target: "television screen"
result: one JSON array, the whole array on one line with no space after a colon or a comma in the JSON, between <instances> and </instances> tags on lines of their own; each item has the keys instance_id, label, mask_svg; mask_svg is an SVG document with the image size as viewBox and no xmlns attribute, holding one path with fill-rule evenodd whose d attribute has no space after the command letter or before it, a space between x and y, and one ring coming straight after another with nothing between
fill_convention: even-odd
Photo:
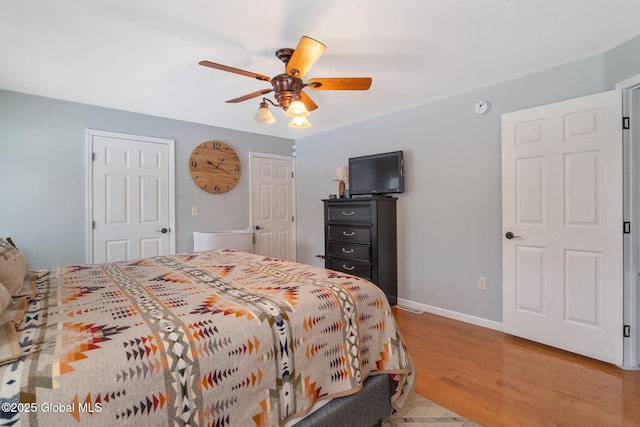
<instances>
[{"instance_id":1,"label":"television screen","mask_svg":"<svg viewBox=\"0 0 640 427\"><path fill-rule=\"evenodd\" d=\"M401 193L404 191L403 151L393 152L350 158L349 159L349 192L353 195L373 195L378 194Z\"/></svg>"}]
</instances>

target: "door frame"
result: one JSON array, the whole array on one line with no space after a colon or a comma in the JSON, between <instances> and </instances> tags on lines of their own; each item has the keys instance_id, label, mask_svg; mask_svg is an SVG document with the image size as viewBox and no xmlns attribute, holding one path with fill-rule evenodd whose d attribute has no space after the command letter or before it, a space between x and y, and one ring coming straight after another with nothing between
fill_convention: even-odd
<instances>
[{"instance_id":1,"label":"door frame","mask_svg":"<svg viewBox=\"0 0 640 427\"><path fill-rule=\"evenodd\" d=\"M630 326L631 332L630 337L623 339L623 369L640 370L640 294L638 290L640 267L640 261L638 257L640 253L640 184L640 138L639 129L636 123L640 117L640 111L636 111L635 105L640 95L640 75L636 75L615 85L616 89L622 89L623 105L623 117L630 117L630 128L623 132L623 220L631 223L631 233L623 235L623 324Z\"/></svg>"},{"instance_id":2,"label":"door frame","mask_svg":"<svg viewBox=\"0 0 640 427\"><path fill-rule=\"evenodd\" d=\"M85 202L86 220L85 224L86 236L86 245L85 252L86 262L90 264L94 262L93 251L93 224L94 220L93 209L94 198L93 195L93 175L94 169L93 165L94 137L102 137L115 138L168 145L169 157L168 161L169 167L169 226L171 231L169 234L169 253L175 253L176 247L175 218L175 140L146 136L128 134L90 129L86 129L85 134Z\"/></svg>"},{"instance_id":3,"label":"door frame","mask_svg":"<svg viewBox=\"0 0 640 427\"><path fill-rule=\"evenodd\" d=\"M297 260L297 232L296 187L296 167L295 156L289 156L258 152L249 152L249 159L250 183L249 188L250 229L255 233L254 228L255 226L253 204L253 200L255 184L255 178L253 175L253 166L254 158L259 157L291 161L293 177L292 182L292 204L291 211L294 218L291 236L292 242L291 242L293 262ZM254 246L255 244L255 234L254 235Z\"/></svg>"}]
</instances>

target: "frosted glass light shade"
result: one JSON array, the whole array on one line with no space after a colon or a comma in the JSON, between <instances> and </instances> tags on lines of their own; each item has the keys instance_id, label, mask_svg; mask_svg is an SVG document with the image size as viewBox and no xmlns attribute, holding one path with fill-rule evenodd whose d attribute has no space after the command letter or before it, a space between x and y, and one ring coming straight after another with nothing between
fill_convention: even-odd
<instances>
[{"instance_id":1,"label":"frosted glass light shade","mask_svg":"<svg viewBox=\"0 0 640 427\"><path fill-rule=\"evenodd\" d=\"M285 115L291 117L305 117L309 116L309 112L303 102L299 100L295 100L290 103L289 108L285 111Z\"/></svg>"},{"instance_id":2,"label":"frosted glass light shade","mask_svg":"<svg viewBox=\"0 0 640 427\"><path fill-rule=\"evenodd\" d=\"M311 126L311 124L307 118L303 116L299 116L297 117L293 117L290 123L289 124L290 127L295 128L307 128Z\"/></svg>"},{"instance_id":3,"label":"frosted glass light shade","mask_svg":"<svg viewBox=\"0 0 640 427\"><path fill-rule=\"evenodd\" d=\"M265 105L266 106L261 106L256 113L254 117L254 120L259 123L264 124L271 124L275 122L276 120L274 116L272 114L267 106Z\"/></svg>"}]
</instances>

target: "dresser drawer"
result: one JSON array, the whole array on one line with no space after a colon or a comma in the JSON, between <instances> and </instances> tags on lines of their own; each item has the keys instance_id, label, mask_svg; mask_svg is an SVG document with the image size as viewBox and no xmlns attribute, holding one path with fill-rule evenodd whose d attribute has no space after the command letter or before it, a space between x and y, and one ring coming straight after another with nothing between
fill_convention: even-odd
<instances>
[{"instance_id":1,"label":"dresser drawer","mask_svg":"<svg viewBox=\"0 0 640 427\"><path fill-rule=\"evenodd\" d=\"M343 258L370 261L371 248L367 245L355 244L344 242L329 241L328 244L328 255L334 257L339 257Z\"/></svg>"},{"instance_id":2,"label":"dresser drawer","mask_svg":"<svg viewBox=\"0 0 640 427\"><path fill-rule=\"evenodd\" d=\"M360 277L367 280L371 280L371 264L367 262L363 262L330 257L327 259L327 263L326 268L336 271L343 272L352 275Z\"/></svg>"},{"instance_id":3,"label":"dresser drawer","mask_svg":"<svg viewBox=\"0 0 640 427\"><path fill-rule=\"evenodd\" d=\"M340 222L348 221L361 222L371 222L372 218L371 208L370 205L351 205L348 204L344 205L328 206L328 221L333 222L333 221Z\"/></svg>"},{"instance_id":4,"label":"dresser drawer","mask_svg":"<svg viewBox=\"0 0 640 427\"><path fill-rule=\"evenodd\" d=\"M362 227L342 225L328 225L328 230L329 240L334 241L349 242L369 244L371 243L371 238L370 227Z\"/></svg>"}]
</instances>

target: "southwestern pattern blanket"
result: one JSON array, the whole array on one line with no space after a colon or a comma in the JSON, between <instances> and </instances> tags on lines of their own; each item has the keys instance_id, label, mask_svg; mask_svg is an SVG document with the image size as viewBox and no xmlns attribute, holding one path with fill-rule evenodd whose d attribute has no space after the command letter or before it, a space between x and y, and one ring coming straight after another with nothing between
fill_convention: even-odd
<instances>
[{"instance_id":1,"label":"southwestern pattern blanket","mask_svg":"<svg viewBox=\"0 0 640 427\"><path fill-rule=\"evenodd\" d=\"M400 406L413 387L415 373L383 292L363 279L311 266L242 252L216 250L104 264L64 266L37 276L37 296L30 301L22 323L17 327L22 357L0 368L1 425L152 425L280 426L289 418L306 414L317 400L347 395L359 391L365 378L375 374L392 374L397 385L393 404Z\"/></svg>"}]
</instances>

